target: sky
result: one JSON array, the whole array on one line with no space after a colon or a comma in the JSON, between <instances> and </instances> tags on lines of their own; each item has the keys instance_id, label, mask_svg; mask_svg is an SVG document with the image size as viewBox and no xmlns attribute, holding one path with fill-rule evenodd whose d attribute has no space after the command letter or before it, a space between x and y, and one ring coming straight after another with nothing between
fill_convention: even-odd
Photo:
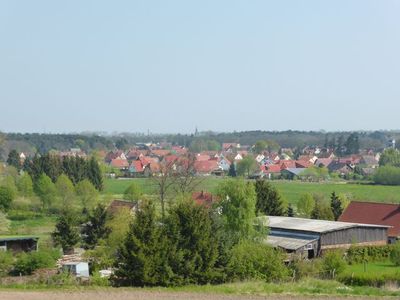
<instances>
[{"instance_id":1,"label":"sky","mask_svg":"<svg viewBox=\"0 0 400 300\"><path fill-rule=\"evenodd\" d=\"M202 0L84 1L0 0L0 132L43 132L64 133L89 131L124 132L185 133L210 130L221 132L252 130L362 130L399 129L400 89L400 0L371 1L337 0L332 1Z\"/></svg>"}]
</instances>

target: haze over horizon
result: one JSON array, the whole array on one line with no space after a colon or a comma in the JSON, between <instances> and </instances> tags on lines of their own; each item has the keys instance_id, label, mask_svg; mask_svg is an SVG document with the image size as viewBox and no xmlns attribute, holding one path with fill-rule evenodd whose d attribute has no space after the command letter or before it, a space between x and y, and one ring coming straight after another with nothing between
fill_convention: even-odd
<instances>
[{"instance_id":1,"label":"haze over horizon","mask_svg":"<svg viewBox=\"0 0 400 300\"><path fill-rule=\"evenodd\" d=\"M396 129L400 127L397 121L400 107L400 2L394 0L380 1L309 1L302 3L295 1L114 1L69 1L65 3L50 1L13 1L5 0L0 2L0 132L50 132L54 133L96 131L115 132L190 133L195 130L225 132L253 130L299 130L330 131Z\"/></svg>"}]
</instances>

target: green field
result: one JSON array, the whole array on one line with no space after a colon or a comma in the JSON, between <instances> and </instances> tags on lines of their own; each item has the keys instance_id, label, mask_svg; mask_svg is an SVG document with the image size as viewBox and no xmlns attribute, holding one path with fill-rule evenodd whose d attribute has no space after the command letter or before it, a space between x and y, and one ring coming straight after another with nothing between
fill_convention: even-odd
<instances>
[{"instance_id":1,"label":"green field","mask_svg":"<svg viewBox=\"0 0 400 300\"><path fill-rule=\"evenodd\" d=\"M350 274L354 273L355 275L370 274L385 274L390 275L399 274L400 270L400 267L398 267L393 264L389 261L386 261L382 262L374 262L364 264L356 264L347 266L345 273Z\"/></svg>"},{"instance_id":2,"label":"green field","mask_svg":"<svg viewBox=\"0 0 400 300\"><path fill-rule=\"evenodd\" d=\"M338 194L344 193L349 195L351 199L356 200L371 201L393 203L400 203L400 186L387 186L360 184L347 184L342 182L338 183L310 183L295 181L273 181L272 183L280 190L283 196L287 199L289 203L296 204L302 194L307 193L319 193L324 194L327 198L334 191ZM145 194L154 194L156 191L154 184L150 179L144 178L140 178L136 179L121 180L113 179L107 179L105 182L105 193L109 193L115 195L121 195L127 187L133 181L139 184ZM206 190L212 192L214 192L218 183L222 181L222 178L209 177L204 179L204 180L198 188L198 190Z\"/></svg>"}]
</instances>

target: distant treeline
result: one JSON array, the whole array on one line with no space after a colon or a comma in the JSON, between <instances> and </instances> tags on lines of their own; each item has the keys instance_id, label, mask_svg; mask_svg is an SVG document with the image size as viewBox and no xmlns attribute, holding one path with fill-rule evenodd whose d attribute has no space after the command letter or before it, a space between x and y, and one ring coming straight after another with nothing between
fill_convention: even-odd
<instances>
[{"instance_id":1,"label":"distant treeline","mask_svg":"<svg viewBox=\"0 0 400 300\"><path fill-rule=\"evenodd\" d=\"M0 150L4 158L10 150L15 149L20 152L33 153L37 152L41 154L54 150L60 151L78 147L84 151L89 152L93 150L111 150L116 147L121 149L128 148L136 143L165 142L188 147L198 140L212 141L221 144L225 142L232 142L239 143L243 145L252 145L261 140L271 140L277 143L282 147L287 148L303 148L306 146L331 146L346 140L352 132L296 131L287 130L289 131L249 131L226 133L204 132L192 134L134 134L124 133L112 135L80 134L66 134L10 133L4 134L3 139L0 138ZM367 149L380 150L386 147L390 139L396 140L400 139L400 131L372 131L370 132L357 132L361 149Z\"/></svg>"}]
</instances>

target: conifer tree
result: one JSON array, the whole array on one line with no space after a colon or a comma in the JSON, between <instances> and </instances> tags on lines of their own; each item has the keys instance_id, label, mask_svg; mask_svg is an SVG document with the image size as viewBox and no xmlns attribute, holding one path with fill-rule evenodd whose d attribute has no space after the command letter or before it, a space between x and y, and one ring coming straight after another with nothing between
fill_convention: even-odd
<instances>
[{"instance_id":1,"label":"conifer tree","mask_svg":"<svg viewBox=\"0 0 400 300\"><path fill-rule=\"evenodd\" d=\"M53 241L56 245L60 245L65 253L71 252L76 244L78 243L79 239L79 234L78 230L76 226L76 220L70 212L63 212L59 217L55 226L55 230L52 234Z\"/></svg>"},{"instance_id":2,"label":"conifer tree","mask_svg":"<svg viewBox=\"0 0 400 300\"><path fill-rule=\"evenodd\" d=\"M22 169L21 168L21 163L19 153L14 149L9 152L7 160L7 164L14 167L18 170Z\"/></svg>"},{"instance_id":3,"label":"conifer tree","mask_svg":"<svg viewBox=\"0 0 400 300\"><path fill-rule=\"evenodd\" d=\"M259 213L272 216L282 216L286 214L286 207L285 202L282 198L278 190L270 183L263 179L261 179L256 181L255 185L255 189L257 197L256 208L256 212Z\"/></svg>"},{"instance_id":4,"label":"conifer tree","mask_svg":"<svg viewBox=\"0 0 400 300\"><path fill-rule=\"evenodd\" d=\"M97 244L99 240L107 237L110 232L110 228L107 227L106 224L108 217L107 211L104 205L99 204L92 212L90 212L87 218L87 222L82 225L82 238L84 245L85 249L93 249Z\"/></svg>"},{"instance_id":5,"label":"conifer tree","mask_svg":"<svg viewBox=\"0 0 400 300\"><path fill-rule=\"evenodd\" d=\"M334 217L335 220L338 220L343 211L342 204L339 197L337 196L335 192L332 192L331 197L331 207Z\"/></svg>"}]
</instances>

